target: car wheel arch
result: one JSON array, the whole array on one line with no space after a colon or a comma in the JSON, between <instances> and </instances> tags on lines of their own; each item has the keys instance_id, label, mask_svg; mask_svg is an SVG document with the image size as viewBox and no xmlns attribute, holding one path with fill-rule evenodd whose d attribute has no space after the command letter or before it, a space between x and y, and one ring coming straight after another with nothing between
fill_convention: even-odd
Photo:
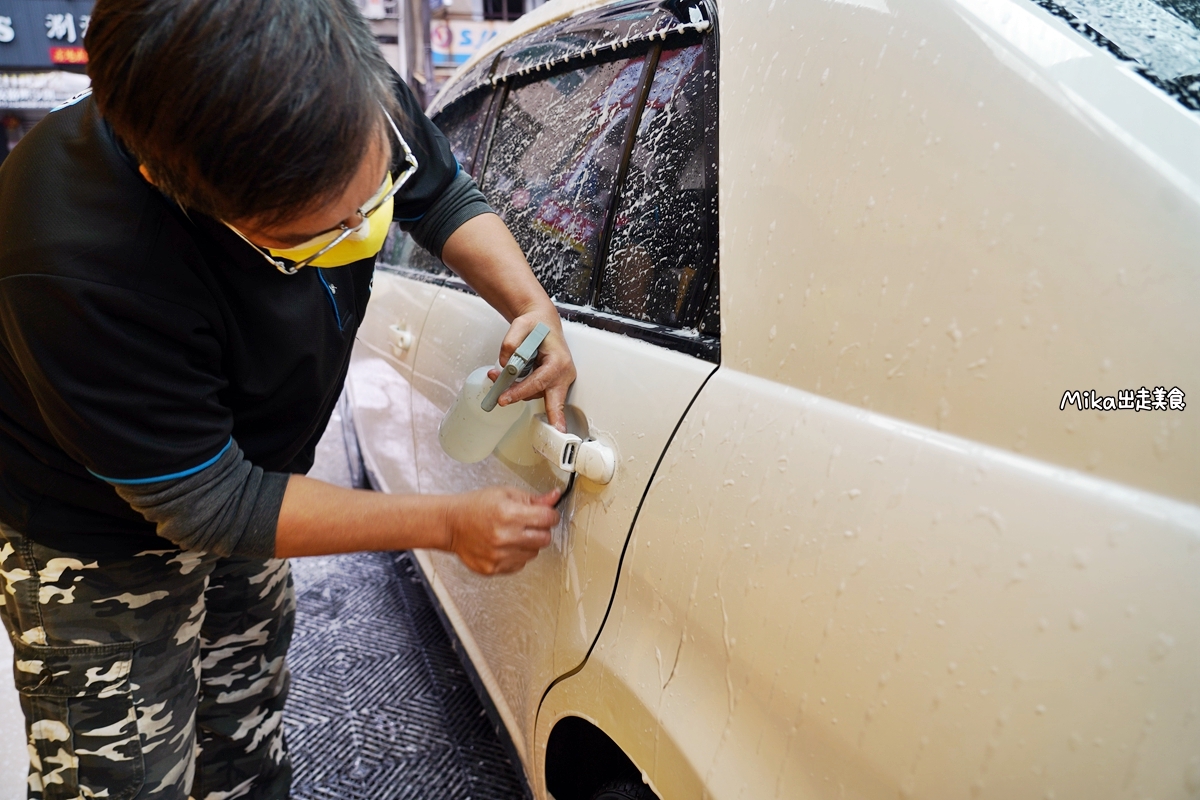
<instances>
[{"instance_id":1,"label":"car wheel arch","mask_svg":"<svg viewBox=\"0 0 1200 800\"><path fill-rule=\"evenodd\" d=\"M545 786L555 800L591 800L597 791L616 781L642 781L643 772L616 742L597 725L580 716L566 715L556 722L547 740L544 770Z\"/></svg>"}]
</instances>

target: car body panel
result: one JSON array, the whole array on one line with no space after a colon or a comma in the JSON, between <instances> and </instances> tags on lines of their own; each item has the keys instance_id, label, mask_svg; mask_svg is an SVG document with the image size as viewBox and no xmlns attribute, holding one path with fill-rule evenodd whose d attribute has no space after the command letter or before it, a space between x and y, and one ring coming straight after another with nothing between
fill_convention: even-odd
<instances>
[{"instance_id":1,"label":"car body panel","mask_svg":"<svg viewBox=\"0 0 1200 800\"><path fill-rule=\"evenodd\" d=\"M644 770L660 796L763 797L1181 797L1199 791L1200 539L1195 422L1184 412L1059 412L1063 390L1197 385L1196 328L1200 127L1194 115L1038 7L1024 3L798 3L721 7L722 368L705 387L673 442L634 530L609 621L586 668L548 694L536 744L543 748L555 720L568 713L596 720Z\"/></svg>"},{"instance_id":2,"label":"car body panel","mask_svg":"<svg viewBox=\"0 0 1200 800\"><path fill-rule=\"evenodd\" d=\"M1200 118L1041 7L1019 0L891 0L860 4L803 0L753 8L730 3L721 22L721 196L723 361L733 368L946 432L1188 501L1200 501L1200 415L1186 412L1058 411L1064 391L1200 388L1200 268ZM787 312L762 313L780 303Z\"/></svg>"},{"instance_id":3,"label":"car body panel","mask_svg":"<svg viewBox=\"0 0 1200 800\"><path fill-rule=\"evenodd\" d=\"M708 382L665 457L632 536L611 616L585 669L546 701L545 722L567 712L605 718L606 730L638 763L664 798L693 796L697 779L712 798L1171 797L1195 788L1200 650L1200 509L723 368Z\"/></svg>"},{"instance_id":4,"label":"car body panel","mask_svg":"<svg viewBox=\"0 0 1200 800\"><path fill-rule=\"evenodd\" d=\"M612 482L603 486L579 477L562 508L564 518L551 545L516 575L487 577L470 572L452 553L430 552L422 558L455 606L455 615L464 622L459 636L472 642L501 692L495 700L517 724L522 739L532 736L538 704L550 681L580 665L601 627L616 579L618 561L649 478L685 410L714 367L710 363L609 332L565 321L565 332L580 374L567 400L574 431L615 448L619 466ZM419 486L426 493L458 492L505 484L540 492L564 486L566 477L533 452L526 421L485 461L471 465L457 463L443 452L437 438L438 425L468 373L495 360L507 323L478 296L446 287L436 297L424 327L413 379L413 407ZM543 411L540 401L531 404L530 414Z\"/></svg>"},{"instance_id":5,"label":"car body panel","mask_svg":"<svg viewBox=\"0 0 1200 800\"><path fill-rule=\"evenodd\" d=\"M430 306L439 289L436 285L404 278L391 271L378 268L373 279L372 298L356 339L346 383L354 415L361 453L376 486L387 492L416 493L418 488L413 432L411 378L422 329Z\"/></svg>"},{"instance_id":6,"label":"car body panel","mask_svg":"<svg viewBox=\"0 0 1200 800\"><path fill-rule=\"evenodd\" d=\"M1200 386L1200 117L1042 7L1024 0L766 0L719 4L721 367L701 389L649 485L600 635L578 672L531 667L549 629L574 653L598 628L594 609L568 643L576 606L564 568L535 565L522 592L481 592L450 555L419 557L472 655L517 742L536 796L543 797L546 744L556 722L567 715L588 718L620 745L662 798L1181 797L1200 794L1200 434L1192 410L1060 410L1064 393ZM414 393L417 460L438 455L430 438L461 377L493 356L481 349L445 375L429 349L429 380ZM458 74L484 64L521 34L600 4L552 2L523 19ZM487 316L481 300L460 295L437 335L449 341ZM581 538L559 532L549 554L556 560ZM493 458L487 480L521 480ZM600 332L568 324L573 348ZM533 595L548 612L536 618L518 606ZM587 392L570 400L588 415L597 413Z\"/></svg>"}]
</instances>

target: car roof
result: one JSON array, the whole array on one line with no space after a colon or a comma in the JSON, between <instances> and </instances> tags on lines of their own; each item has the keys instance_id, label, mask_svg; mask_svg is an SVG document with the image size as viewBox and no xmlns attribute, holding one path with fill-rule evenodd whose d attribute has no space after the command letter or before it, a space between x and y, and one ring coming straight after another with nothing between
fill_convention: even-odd
<instances>
[{"instance_id":1,"label":"car roof","mask_svg":"<svg viewBox=\"0 0 1200 800\"><path fill-rule=\"evenodd\" d=\"M437 107L446 91L454 85L461 76L465 74L482 60L491 56L512 41L530 32L589 10L612 4L616 0L552 0L522 16L512 23L497 36L485 44L469 59L456 72L443 86L430 105L431 109Z\"/></svg>"}]
</instances>

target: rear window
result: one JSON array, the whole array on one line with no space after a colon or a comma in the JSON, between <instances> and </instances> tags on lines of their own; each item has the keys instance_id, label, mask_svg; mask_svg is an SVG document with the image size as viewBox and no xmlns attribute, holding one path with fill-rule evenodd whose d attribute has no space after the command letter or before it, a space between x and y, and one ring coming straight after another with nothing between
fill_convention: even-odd
<instances>
[{"instance_id":1,"label":"rear window","mask_svg":"<svg viewBox=\"0 0 1200 800\"><path fill-rule=\"evenodd\" d=\"M1143 75L1174 96L1187 107L1200 112L1200 0L1038 0L1042 6L1067 19L1080 31L1121 57L1135 62Z\"/></svg>"},{"instance_id":2,"label":"rear window","mask_svg":"<svg viewBox=\"0 0 1200 800\"><path fill-rule=\"evenodd\" d=\"M709 244L715 240L716 188L708 183L716 171L707 169L705 96L714 73L706 69L703 45L663 51L640 121L626 179L622 188L597 305L602 311L670 327L682 327L684 313L690 309L690 293L705 291L697 282L710 276L705 263L714 257Z\"/></svg>"},{"instance_id":3,"label":"rear window","mask_svg":"<svg viewBox=\"0 0 1200 800\"><path fill-rule=\"evenodd\" d=\"M475 166L474 159L480 131L491 97L490 91L476 91L475 93L447 108L435 117L434 121L446 136L457 161L464 170L473 175Z\"/></svg>"}]
</instances>

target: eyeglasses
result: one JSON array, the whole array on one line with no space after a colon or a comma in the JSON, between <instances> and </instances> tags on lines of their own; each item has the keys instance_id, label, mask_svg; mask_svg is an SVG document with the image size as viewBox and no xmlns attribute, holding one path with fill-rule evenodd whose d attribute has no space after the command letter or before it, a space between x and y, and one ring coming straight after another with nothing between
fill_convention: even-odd
<instances>
[{"instance_id":1,"label":"eyeglasses","mask_svg":"<svg viewBox=\"0 0 1200 800\"><path fill-rule=\"evenodd\" d=\"M418 168L418 162L391 116L384 110L384 115L404 154L405 160L408 165L388 190L387 185L389 175L385 177L378 192L362 207L357 212L361 219L358 225L351 227L341 222L339 228L317 237L306 244L311 245L326 236L332 237L328 243L315 253L290 265L286 262L275 258L267 251L252 242L239 230L227 222L223 223L231 230L263 256L270 264L283 274L293 275L304 267L309 265L352 235L361 228L363 224L389 200L393 198Z\"/></svg>"}]
</instances>

